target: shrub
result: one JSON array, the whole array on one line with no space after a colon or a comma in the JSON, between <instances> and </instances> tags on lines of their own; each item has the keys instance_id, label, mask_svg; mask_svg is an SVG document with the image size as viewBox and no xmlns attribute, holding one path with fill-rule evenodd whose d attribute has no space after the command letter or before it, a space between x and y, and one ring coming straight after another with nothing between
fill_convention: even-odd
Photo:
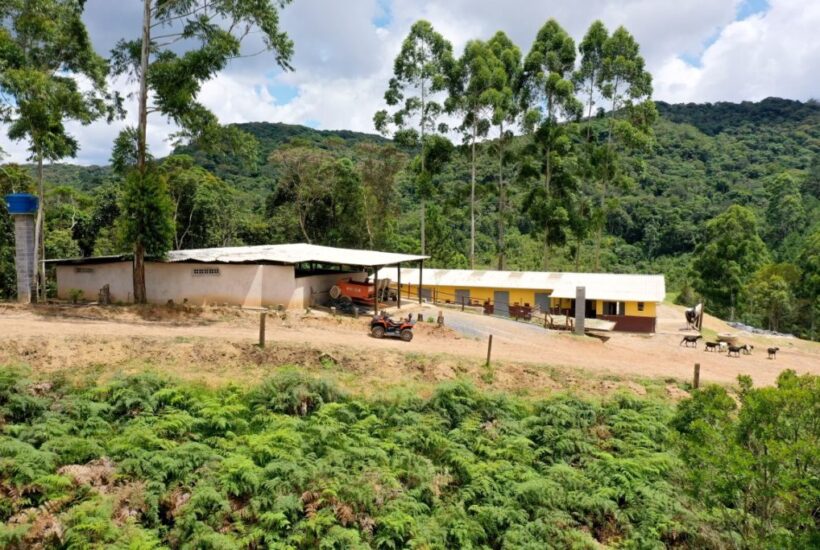
<instances>
[{"instance_id":1,"label":"shrub","mask_svg":"<svg viewBox=\"0 0 820 550\"><path fill-rule=\"evenodd\" d=\"M290 370L283 372L265 381L248 396L251 406L257 410L264 409L274 412L304 416L316 410L324 404L344 399L340 391L333 385L326 381L313 379L300 372Z\"/></svg>"},{"instance_id":2,"label":"shrub","mask_svg":"<svg viewBox=\"0 0 820 550\"><path fill-rule=\"evenodd\" d=\"M84 291L80 289L73 288L68 290L68 294L69 300L72 304L76 304L82 301L84 296Z\"/></svg>"}]
</instances>

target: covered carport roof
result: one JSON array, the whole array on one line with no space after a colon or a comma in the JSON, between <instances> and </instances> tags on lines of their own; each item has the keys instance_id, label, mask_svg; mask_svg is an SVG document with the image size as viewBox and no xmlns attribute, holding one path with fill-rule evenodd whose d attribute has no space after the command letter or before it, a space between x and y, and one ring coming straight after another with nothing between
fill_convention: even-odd
<instances>
[{"instance_id":1,"label":"covered carport roof","mask_svg":"<svg viewBox=\"0 0 820 550\"><path fill-rule=\"evenodd\" d=\"M523 289L549 291L554 298L575 298L577 286L585 286L587 299L614 301L628 301L661 302L665 299L665 279L662 275L558 272L537 272L478 270L424 269L424 279L428 285L467 288ZM419 285L419 270L414 268L400 269L400 276L407 284ZM396 278L399 274L399 270L395 268L380 269L379 278Z\"/></svg>"},{"instance_id":2,"label":"covered carport roof","mask_svg":"<svg viewBox=\"0 0 820 550\"><path fill-rule=\"evenodd\" d=\"M404 254L367 250L340 248L300 243L294 244L268 245L178 250L169 252L164 260L147 259L151 261L162 261L174 263L187 262L214 263L272 263L292 265L312 262L316 263L363 267L377 267L397 265L401 263L428 259L429 256ZM79 265L131 261L133 257L130 253L120 255L46 260L55 265Z\"/></svg>"},{"instance_id":3,"label":"covered carport roof","mask_svg":"<svg viewBox=\"0 0 820 550\"><path fill-rule=\"evenodd\" d=\"M376 267L396 265L405 262L425 260L429 256L402 254L378 251L340 248L301 243L297 244L268 245L184 250L168 252L166 262L238 263L270 262L284 264L319 263L366 267Z\"/></svg>"}]
</instances>

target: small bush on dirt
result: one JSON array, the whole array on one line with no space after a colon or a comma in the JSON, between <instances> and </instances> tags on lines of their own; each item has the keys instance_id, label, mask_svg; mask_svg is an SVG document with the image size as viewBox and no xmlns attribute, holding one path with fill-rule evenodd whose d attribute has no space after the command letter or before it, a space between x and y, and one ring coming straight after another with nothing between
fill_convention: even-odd
<instances>
[{"instance_id":1,"label":"small bush on dirt","mask_svg":"<svg viewBox=\"0 0 820 550\"><path fill-rule=\"evenodd\" d=\"M272 412L301 415L302 416L309 414L325 403L330 403L344 398L341 393L335 386L325 381L314 379L300 372L289 369L265 381L255 390L250 393L249 401L254 410L265 409Z\"/></svg>"}]
</instances>

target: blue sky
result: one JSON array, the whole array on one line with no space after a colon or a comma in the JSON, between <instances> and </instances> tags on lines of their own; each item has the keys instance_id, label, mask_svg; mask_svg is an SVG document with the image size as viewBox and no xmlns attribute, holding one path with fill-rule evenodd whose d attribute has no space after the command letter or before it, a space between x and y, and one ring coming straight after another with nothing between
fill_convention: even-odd
<instances>
[{"instance_id":1,"label":"blue sky","mask_svg":"<svg viewBox=\"0 0 820 550\"><path fill-rule=\"evenodd\" d=\"M820 64L820 0L610 0L506 0L499 11L499 0L295 0L282 11L282 25L295 42L294 72L282 73L269 54L236 61L203 87L200 98L224 123L262 121L304 124L317 128L373 131L372 114L383 106L383 95L401 42L413 22L424 17L452 42L457 54L471 38L487 38L502 29L526 52L539 27L552 16L578 40L596 17L612 29L622 24L635 35L654 79L655 98L672 102L759 100L771 95L803 100L820 97L820 80L815 73ZM96 48L105 55L119 38L138 36L140 23L140 0L87 0L85 19ZM71 126L82 146L76 163L107 163L113 138L122 127L135 121L133 102L128 102L129 118L111 125ZM150 142L155 154L164 155L172 148L167 138L175 129L155 115L150 120ZM25 159L25 145L0 138L0 146L17 162ZM130 82L115 82L111 85L123 93L134 91ZM260 43L252 35L245 51L256 51Z\"/></svg>"}]
</instances>

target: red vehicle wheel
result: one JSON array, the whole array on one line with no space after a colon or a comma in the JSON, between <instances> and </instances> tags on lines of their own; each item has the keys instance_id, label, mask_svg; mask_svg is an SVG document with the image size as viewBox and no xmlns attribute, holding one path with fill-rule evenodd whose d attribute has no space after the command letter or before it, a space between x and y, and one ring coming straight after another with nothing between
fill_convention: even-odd
<instances>
[{"instance_id":1,"label":"red vehicle wheel","mask_svg":"<svg viewBox=\"0 0 820 550\"><path fill-rule=\"evenodd\" d=\"M383 338L385 334L385 329L384 327L380 325L376 325L371 328L371 335L375 338Z\"/></svg>"},{"instance_id":2,"label":"red vehicle wheel","mask_svg":"<svg viewBox=\"0 0 820 550\"><path fill-rule=\"evenodd\" d=\"M400 334L401 339L406 342L410 342L413 338L413 333L411 329L403 329Z\"/></svg>"}]
</instances>

